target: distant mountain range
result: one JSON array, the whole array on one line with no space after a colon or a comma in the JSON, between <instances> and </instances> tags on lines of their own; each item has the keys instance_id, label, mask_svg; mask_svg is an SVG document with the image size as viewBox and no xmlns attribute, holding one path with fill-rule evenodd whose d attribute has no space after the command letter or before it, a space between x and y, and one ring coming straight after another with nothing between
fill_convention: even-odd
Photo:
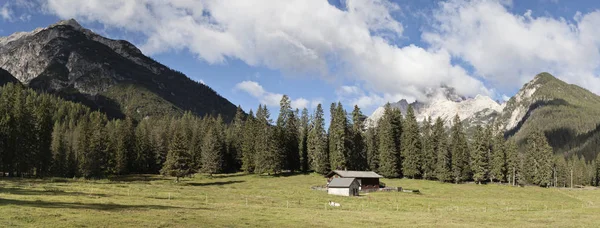
<instances>
[{"instance_id":1,"label":"distant mountain range","mask_svg":"<svg viewBox=\"0 0 600 228\"><path fill-rule=\"evenodd\" d=\"M207 86L192 80L182 73L169 68L144 55L137 47L124 40L114 40L103 37L79 25L74 19L59 22L46 28L40 28L30 32L19 32L6 37L0 37L0 67L12 75L20 82L39 91L54 93L68 100L77 101L104 112L113 117L121 118L127 115L137 119L154 116L175 115L190 111L200 116L208 114L216 115L221 114L225 120L231 120L235 114L236 106ZM5 75L4 71L0 71L0 82L11 80Z\"/></svg>"},{"instance_id":2,"label":"distant mountain range","mask_svg":"<svg viewBox=\"0 0 600 228\"><path fill-rule=\"evenodd\" d=\"M477 125L498 124L505 133L505 137L514 139L522 149L529 134L536 129L543 130L555 153L559 154L584 156L588 160L594 159L600 148L600 96L578 86L568 84L547 73L541 73L528 83L513 97L509 99L507 103L500 104L489 97L479 95L473 98L467 98L457 95L452 88L442 87L428 95L429 100L424 102L418 101L412 103L418 120L423 121L426 117L442 118L449 127L453 117L458 114L468 129ZM383 108L379 107L367 120L368 126L374 126L383 114ZM390 104L405 113L409 103L405 100Z\"/></svg>"}]
</instances>

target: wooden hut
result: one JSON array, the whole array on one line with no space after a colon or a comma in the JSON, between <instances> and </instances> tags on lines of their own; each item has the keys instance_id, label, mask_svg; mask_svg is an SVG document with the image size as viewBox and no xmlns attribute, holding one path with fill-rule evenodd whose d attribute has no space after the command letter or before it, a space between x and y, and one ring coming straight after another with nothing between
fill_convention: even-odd
<instances>
[{"instance_id":1,"label":"wooden hut","mask_svg":"<svg viewBox=\"0 0 600 228\"><path fill-rule=\"evenodd\" d=\"M352 171L338 170L334 170L326 175L328 184L333 180L339 178L354 178L358 181L359 185L359 190L378 189L380 188L380 184L379 179L383 177L372 171Z\"/></svg>"},{"instance_id":2,"label":"wooden hut","mask_svg":"<svg viewBox=\"0 0 600 228\"><path fill-rule=\"evenodd\" d=\"M344 196L358 196L359 194L359 188L360 186L357 179L355 178L334 178L328 185L328 194Z\"/></svg>"}]
</instances>

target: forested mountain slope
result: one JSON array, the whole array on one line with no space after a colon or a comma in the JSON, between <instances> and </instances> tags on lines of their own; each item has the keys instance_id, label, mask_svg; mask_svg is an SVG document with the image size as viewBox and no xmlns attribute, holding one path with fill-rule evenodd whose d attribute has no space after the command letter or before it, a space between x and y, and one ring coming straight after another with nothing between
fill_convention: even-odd
<instances>
[{"instance_id":1,"label":"forested mountain slope","mask_svg":"<svg viewBox=\"0 0 600 228\"><path fill-rule=\"evenodd\" d=\"M593 160L598 152L597 148L600 143L600 97L589 91L578 86L565 83L548 73L541 73L528 83L513 97L509 101L497 121L506 132L505 136L514 138L519 145L523 145L528 135L537 129L544 131L547 138L555 153L563 153L568 156L575 154L584 155L587 160Z\"/></svg>"},{"instance_id":2,"label":"forested mountain slope","mask_svg":"<svg viewBox=\"0 0 600 228\"><path fill-rule=\"evenodd\" d=\"M0 67L5 69L21 82L38 91L44 91L57 94L66 99L80 102L106 113L112 117L121 117L128 115L138 119L155 115L179 115L186 111L190 111L200 116L221 114L226 121L231 120L235 114L236 108L233 104L202 83L195 82L183 74L163 65L144 55L138 48L126 41L108 39L80 26L75 20L67 20L36 31L17 33L7 37L0 37Z\"/></svg>"}]
</instances>

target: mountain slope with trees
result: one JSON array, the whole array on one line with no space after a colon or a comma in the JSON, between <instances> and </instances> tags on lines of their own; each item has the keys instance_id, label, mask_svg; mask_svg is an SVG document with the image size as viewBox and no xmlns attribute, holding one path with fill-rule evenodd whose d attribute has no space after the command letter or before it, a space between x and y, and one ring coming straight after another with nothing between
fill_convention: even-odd
<instances>
[{"instance_id":1,"label":"mountain slope with trees","mask_svg":"<svg viewBox=\"0 0 600 228\"><path fill-rule=\"evenodd\" d=\"M123 118L129 116L138 120L148 116L162 116L181 115L187 110L199 116L221 114L226 122L231 121L235 115L236 107L209 87L201 83L193 81L182 73L169 68L146 56L128 41L108 39L80 26L75 20L66 20L42 29L3 38L0 43L0 66L9 72L22 83L38 91L51 92L65 99L83 103L95 110L99 110L111 117Z\"/></svg>"}]
</instances>

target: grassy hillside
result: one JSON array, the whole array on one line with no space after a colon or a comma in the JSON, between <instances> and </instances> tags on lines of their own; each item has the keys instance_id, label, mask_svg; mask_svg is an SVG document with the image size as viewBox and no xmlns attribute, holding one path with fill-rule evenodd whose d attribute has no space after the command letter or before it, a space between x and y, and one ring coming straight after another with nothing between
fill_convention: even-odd
<instances>
[{"instance_id":1,"label":"grassy hillside","mask_svg":"<svg viewBox=\"0 0 600 228\"><path fill-rule=\"evenodd\" d=\"M499 120L504 123L506 123L515 110L522 107L526 113L523 119L519 122L515 128L509 129L507 136L514 137L520 145L524 144L527 137L534 129L540 129L544 131L547 137L549 142L554 149L555 153L563 153L569 155L576 154L583 155L589 160L593 159L598 151L587 149L580 146L590 140L594 140L593 133L600 122L600 97L587 90L575 85L568 84L547 73L543 73L536 76L534 80L523 87L522 91L536 91L529 97L524 96L522 97L516 96L510 99L505 110ZM574 139L579 139L578 143L574 143Z\"/></svg>"},{"instance_id":2,"label":"grassy hillside","mask_svg":"<svg viewBox=\"0 0 600 228\"><path fill-rule=\"evenodd\" d=\"M177 183L159 176L132 176L109 180L87 181L63 179L41 180L0 179L0 226L41 226L144 227L257 227L355 227L367 224L377 227L427 226L446 227L583 227L595 227L600 225L600 190L538 188L540 187L514 187L490 184L486 185L465 184L458 185L418 180L382 180L389 186L400 186L419 189L422 194L402 193L373 193L359 197L330 196L326 192L311 190L311 186L324 184L325 178L315 175L302 175L283 177L270 177L236 174L211 178L200 176ZM342 204L339 209L327 206L329 200Z\"/></svg>"}]
</instances>

